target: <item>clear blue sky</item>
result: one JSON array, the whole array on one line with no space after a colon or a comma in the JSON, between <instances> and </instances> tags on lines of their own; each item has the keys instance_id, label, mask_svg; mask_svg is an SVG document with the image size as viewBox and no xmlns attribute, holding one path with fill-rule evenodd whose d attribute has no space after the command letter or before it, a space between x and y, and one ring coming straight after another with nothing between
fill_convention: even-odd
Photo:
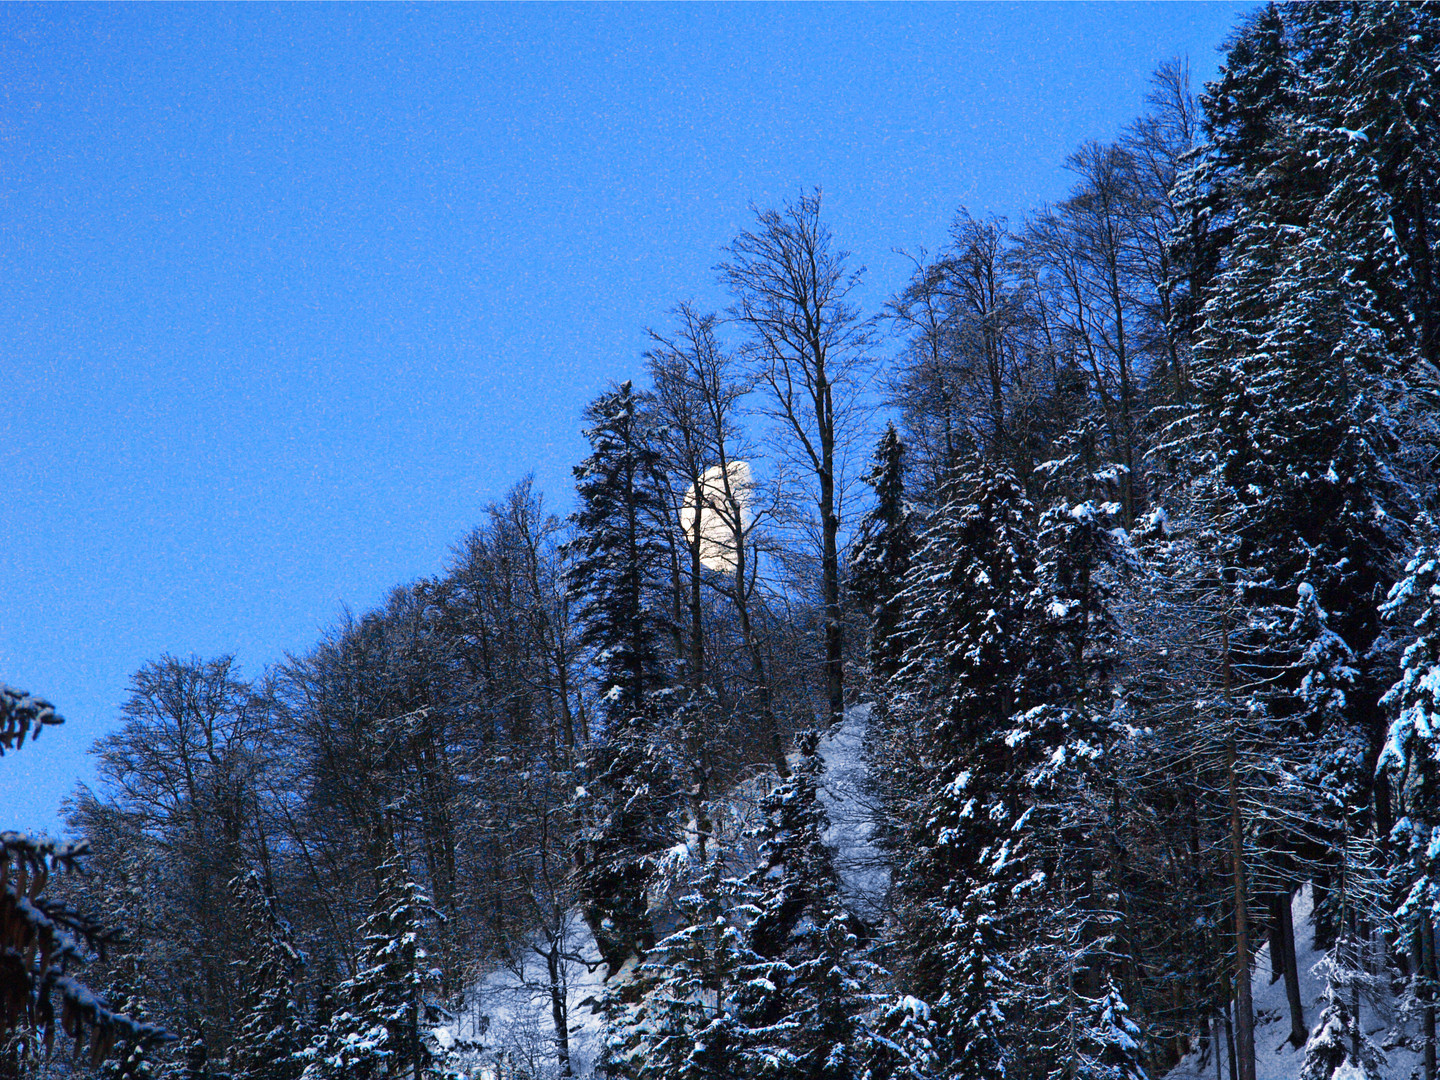
<instances>
[{"instance_id":1,"label":"clear blue sky","mask_svg":"<svg viewBox=\"0 0 1440 1080\"><path fill-rule=\"evenodd\" d=\"M958 205L1017 218L1066 189L1063 158L1083 140L1111 138L1141 109L1150 71L1169 56L1188 56L1198 78L1213 76L1219 45L1245 5L1171 3L1147 5L706 6L0 5L0 680L53 698L69 722L0 764L0 827L54 828L59 801L89 769L87 748L113 724L131 671L160 654L237 654L249 674L314 640L346 604L363 611L398 583L436 572L484 506L529 470L561 509L569 504L569 467L583 455L578 412L607 381L637 374L645 333L679 299L722 306L712 267L750 212L819 184L837 237L869 270L863 300L873 311L906 275L892 248L938 247Z\"/></svg>"}]
</instances>

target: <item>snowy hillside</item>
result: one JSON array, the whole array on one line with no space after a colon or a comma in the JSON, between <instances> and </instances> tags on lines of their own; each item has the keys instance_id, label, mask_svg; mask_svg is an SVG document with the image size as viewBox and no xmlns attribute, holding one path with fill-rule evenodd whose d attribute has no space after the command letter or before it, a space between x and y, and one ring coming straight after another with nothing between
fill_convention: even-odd
<instances>
[{"instance_id":1,"label":"snowy hillside","mask_svg":"<svg viewBox=\"0 0 1440 1080\"><path fill-rule=\"evenodd\" d=\"M434 1032L438 1044L454 1054L453 1064L467 1080L501 1080L512 1076L545 1077L559 1075L549 979L542 938L537 937L534 948L519 951L511 962L493 969L466 993L464 1003L451 1022ZM592 935L577 911L567 914L566 947L573 959L562 962L560 976L564 987L569 1025L571 1066L576 1077L591 1077L600 1049L600 1017L589 1003L600 1000L603 969Z\"/></svg>"},{"instance_id":2,"label":"snowy hillside","mask_svg":"<svg viewBox=\"0 0 1440 1080\"><path fill-rule=\"evenodd\" d=\"M469 1080L500 1080L513 1074L540 1078L559 1075L555 1045L555 1029L543 937L537 936L529 948L521 950L507 963L496 967L472 986L454 1019L434 1032L440 1046L455 1051L455 1064ZM873 920L879 913L890 878L878 848L872 842L873 816L865 795L867 773L862 751L872 706L865 704L848 710L844 722L821 739L819 749L825 764L821 797L832 824L825 837L832 847L847 900L861 917ZM600 1052L601 1019L596 1007L604 990L603 968L591 933L577 910L569 913L565 930L566 952L577 959L565 961L561 972L569 1020L571 1065L576 1077L590 1077ZM776 781L773 773L748 778L731 796L733 811L717 824L722 832L737 833L753 823L754 807ZM669 873L678 877L689 854L688 845L679 845L665 865ZM736 850L748 850L734 836ZM617 978L627 978L628 966Z\"/></svg>"},{"instance_id":3,"label":"snowy hillside","mask_svg":"<svg viewBox=\"0 0 1440 1080\"><path fill-rule=\"evenodd\" d=\"M1304 1054L1288 1043L1289 1025L1284 979L1269 982L1270 960L1268 943L1258 951L1253 969L1252 990L1256 1016L1256 1080L1299 1080ZM1397 1034L1413 1033L1414 1025L1400 1026L1392 995L1384 995L1375 1000L1362 1001L1361 1014L1363 1029L1378 1046L1388 1047L1383 1075L1394 1080L1406 1080L1420 1068L1420 1054L1399 1046L1391 1046ZM1308 885L1295 896L1292 906L1296 953L1306 1022L1312 1033L1319 1019L1323 986L1315 971L1324 954L1315 950L1311 928L1312 893ZM1207 1047L1192 1053L1168 1074L1167 1080L1232 1080L1222 1035L1220 1060L1218 1064ZM1361 1074L1342 1070L1333 1080L1359 1080Z\"/></svg>"}]
</instances>

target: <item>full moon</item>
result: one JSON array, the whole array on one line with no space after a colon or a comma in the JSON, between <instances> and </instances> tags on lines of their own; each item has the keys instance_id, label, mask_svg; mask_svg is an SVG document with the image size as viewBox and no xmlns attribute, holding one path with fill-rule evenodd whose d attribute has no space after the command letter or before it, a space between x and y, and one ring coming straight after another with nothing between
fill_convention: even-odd
<instances>
[{"instance_id":1,"label":"full moon","mask_svg":"<svg viewBox=\"0 0 1440 1080\"><path fill-rule=\"evenodd\" d=\"M697 485L692 485L685 498L680 515L680 523L687 540L693 543L698 531L701 565L716 571L734 573L738 566L737 530L742 540L751 523L750 498L754 485L748 462L738 461L725 466L715 465L704 471Z\"/></svg>"}]
</instances>

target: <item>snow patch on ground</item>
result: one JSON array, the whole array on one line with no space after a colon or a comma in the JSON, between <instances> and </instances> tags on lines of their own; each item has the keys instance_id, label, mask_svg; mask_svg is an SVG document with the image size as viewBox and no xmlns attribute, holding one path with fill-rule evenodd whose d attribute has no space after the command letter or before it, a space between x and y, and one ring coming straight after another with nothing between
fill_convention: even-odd
<instances>
[{"instance_id":1,"label":"snow patch on ground","mask_svg":"<svg viewBox=\"0 0 1440 1080\"><path fill-rule=\"evenodd\" d=\"M821 738L818 749L825 766L819 793L831 823L824 839L833 849L845 901L856 915L868 922L878 923L890 885L890 872L883 853L874 841L876 814L868 788L869 769L863 750L873 705L868 703L848 708L842 722Z\"/></svg>"}]
</instances>

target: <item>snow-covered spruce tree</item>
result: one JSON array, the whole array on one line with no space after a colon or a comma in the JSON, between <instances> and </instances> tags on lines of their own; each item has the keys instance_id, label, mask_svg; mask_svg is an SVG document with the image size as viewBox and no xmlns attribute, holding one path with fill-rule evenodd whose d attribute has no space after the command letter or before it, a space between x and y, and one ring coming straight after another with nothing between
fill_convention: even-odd
<instances>
[{"instance_id":1,"label":"snow-covered spruce tree","mask_svg":"<svg viewBox=\"0 0 1440 1080\"><path fill-rule=\"evenodd\" d=\"M1282 777L1270 802L1275 808L1257 829L1257 840L1264 844L1267 830L1277 833L1269 844L1269 858L1286 884L1281 902L1289 904L1292 881L1321 878L1327 882L1315 916L1317 929L1323 928L1330 945L1319 971L1324 981L1323 1009L1315 1027L1300 1041L1305 1021L1291 945L1284 973L1290 1005L1293 1044L1304 1047L1303 1078L1325 1080L1337 1075L1379 1080L1386 1057L1367 1036L1360 1016L1361 1003L1370 1004L1378 983L1373 958L1365 956L1371 927L1383 921L1383 880L1368 814L1368 747L1363 732L1350 721L1349 698L1359 677L1355 658L1345 643L1330 627L1312 587L1302 582L1287 635L1294 657L1270 702L1275 720L1284 730L1273 753Z\"/></svg>"},{"instance_id":2,"label":"snow-covered spruce tree","mask_svg":"<svg viewBox=\"0 0 1440 1080\"><path fill-rule=\"evenodd\" d=\"M1140 1071L1140 1049L1116 1064L1119 1044L1099 1007L1112 999L1111 1018L1125 1005L1115 982L1123 968L1114 945L1114 897L1125 887L1114 818L1121 787L1106 750L1126 729L1112 717L1117 626L1108 583L1130 552L1108 527L1118 507L1058 497L1036 533L1033 510L1011 475L972 456L953 480L951 500L933 515L906 584L905 664L889 686L890 706L905 738L921 748L918 756L881 762L892 790L890 840L900 863L901 939L907 988L932 1004L948 1069L956 1075L993 1075L1005 1066L1033 1076L1111 1075L1100 1067Z\"/></svg>"},{"instance_id":3,"label":"snow-covered spruce tree","mask_svg":"<svg viewBox=\"0 0 1440 1080\"><path fill-rule=\"evenodd\" d=\"M907 615L900 634L905 649L902 666L886 692L896 716L917 725L901 737L907 744L919 746L922 756L918 764L934 773L908 782L901 775L886 778L897 792L909 787L937 800L962 797L958 811L989 794L989 785L1004 778L1012 756L1003 742L1012 716L1048 701L1053 671L1041 662L1044 645L1031 631L1045 622L1030 504L1012 476L970 454L952 477L949 499L931 518L906 580L903 596ZM982 854L1005 827L998 821L946 834L947 865L968 879L978 871ZM917 827L927 833L939 825L928 820ZM949 881L955 874L944 872L936 880ZM945 788L958 779L960 788Z\"/></svg>"},{"instance_id":4,"label":"snow-covered spruce tree","mask_svg":"<svg viewBox=\"0 0 1440 1080\"><path fill-rule=\"evenodd\" d=\"M873 678L878 682L893 677L899 665L900 651L897 636L904 611L899 601L903 580L916 546L911 510L905 499L905 447L892 423L882 435L873 454L871 471L863 478L875 493L876 505L861 519L848 564L848 590L853 600L869 619L868 660Z\"/></svg>"},{"instance_id":5,"label":"snow-covered spruce tree","mask_svg":"<svg viewBox=\"0 0 1440 1080\"><path fill-rule=\"evenodd\" d=\"M432 1038L427 1028L440 1018L432 997L440 979L419 940L421 927L435 914L428 899L410 877L401 856L393 852L379 871L383 885L361 930L361 947L355 961L356 974L335 990L335 1009L325 1026L297 1056L304 1080L373 1080L380 1077L402 1077L419 1080L437 1076Z\"/></svg>"},{"instance_id":6,"label":"snow-covered spruce tree","mask_svg":"<svg viewBox=\"0 0 1440 1080\"><path fill-rule=\"evenodd\" d=\"M750 914L750 891L743 881L725 876L721 858L713 857L690 872L690 889L673 901L679 926L649 950L636 971L630 995L612 995L605 1052L604 1074L629 1080L724 1080L745 1074L745 1032L734 1013L737 973L754 959L745 941L743 927Z\"/></svg>"},{"instance_id":7,"label":"snow-covered spruce tree","mask_svg":"<svg viewBox=\"0 0 1440 1080\"><path fill-rule=\"evenodd\" d=\"M593 651L603 700L609 717L626 719L643 711L649 695L667 684L661 641L667 622L667 606L663 593L669 551L661 529L669 526L667 503L659 479L660 457L645 426L643 404L628 381L596 398L585 411L592 454L574 469L578 507L572 518L577 535L569 549L573 560L567 572L567 584L578 600L581 645Z\"/></svg>"},{"instance_id":8,"label":"snow-covered spruce tree","mask_svg":"<svg viewBox=\"0 0 1440 1080\"><path fill-rule=\"evenodd\" d=\"M1334 747L1359 747L1363 762L1350 764L1345 815L1376 805L1383 815L1388 799L1371 797L1371 767L1384 736L1374 675L1358 664L1355 691L1338 700L1340 712L1322 721L1305 698L1305 672L1296 660L1294 599L1308 588L1341 647L1364 659L1380 633L1374 607L1401 544L1408 499L1396 469L1396 438L1387 403L1395 398L1396 357L1383 313L1346 263L1347 236L1313 214L1328 181L1308 149L1312 143L1298 114L1261 116L1243 113L1210 153L1224 173L1227 242L1201 316L1192 368L1192 408L1175 447L1192 483L1186 494L1218 541L1213 556L1239 601L1230 619L1234 685L1241 690L1230 715L1247 719L1241 764L1281 759L1298 746L1309 757L1321 732ZM1270 837L1255 872L1269 874L1274 887L1295 885L1295 860L1324 862L1310 839L1288 828ZM1285 60L1278 73L1255 69L1254 79L1290 78L1289 91L1257 95L1295 110L1299 77ZM1255 27L1266 42L1286 49L1284 30L1267 13ZM1251 794L1267 800L1273 793L1261 784ZM1301 819L1319 810L1292 808ZM1312 803L1324 797L1312 787Z\"/></svg>"},{"instance_id":9,"label":"snow-covered spruce tree","mask_svg":"<svg viewBox=\"0 0 1440 1080\"><path fill-rule=\"evenodd\" d=\"M968 1061L970 1041L989 1035L974 1028L973 1017L1004 1011L1002 1001L976 1000L981 988L995 984L979 976L1003 965L1013 888L1031 877L1025 817L1030 804L1023 775L1055 735L1049 702L1059 700L1029 504L1012 476L971 454L952 477L949 501L932 517L905 583L904 663L886 691L894 730L880 754L880 792L887 802L887 841L896 853L904 982L911 993L932 1004L948 1052ZM983 897L986 911L973 909Z\"/></svg>"},{"instance_id":10,"label":"snow-covered spruce tree","mask_svg":"<svg viewBox=\"0 0 1440 1080\"><path fill-rule=\"evenodd\" d=\"M1129 700L1134 690L1120 682L1124 643L1118 589L1138 568L1138 557L1119 525L1121 509L1112 468L1094 458L1082 425L1075 440L1061 440L1069 455L1039 466L1052 502L1039 521L1038 556L1041 596L1046 620L1032 629L1036 651L1051 658L1050 702L1016 716L1006 740L1014 747L1018 782L1029 806L1012 833L1031 875L1010 888L1006 919L1016 940L1005 961L1012 979L1025 989L1007 1019L1028 1034L1014 1056L1014 1069L1030 1076L1124 1078L1145 1076L1141 1026L1132 1019L1120 984L1134 986L1133 940L1118 911L1134 887L1124 817L1133 793L1127 789L1127 763L1140 749Z\"/></svg>"},{"instance_id":11,"label":"snow-covered spruce tree","mask_svg":"<svg viewBox=\"0 0 1440 1080\"><path fill-rule=\"evenodd\" d=\"M861 1080L936 1080L943 1075L944 1054L941 1034L928 1003L903 992L874 1013L868 1022L867 1057Z\"/></svg>"},{"instance_id":12,"label":"snow-covered spruce tree","mask_svg":"<svg viewBox=\"0 0 1440 1080\"><path fill-rule=\"evenodd\" d=\"M1119 992L1112 983L1103 996L1092 1003L1088 1025L1083 1034L1078 1065L1071 1074L1079 1080L1148 1080L1148 1074L1143 1064L1143 1052L1140 1043L1142 1033L1139 1027L1129 1016L1129 1009Z\"/></svg>"},{"instance_id":13,"label":"snow-covered spruce tree","mask_svg":"<svg viewBox=\"0 0 1440 1080\"><path fill-rule=\"evenodd\" d=\"M577 849L580 890L586 917L612 975L631 957L640 954L653 940L645 910L649 860L669 846L669 816L676 791L668 761L657 745L657 693L669 683L661 644L668 617L663 588L669 550L661 530L670 526L667 505L659 479L660 460L645 426L645 409L628 381L597 398L585 411L592 453L575 471L579 507L572 519L577 535L571 546L567 586L579 598L580 644L593 651L606 727L583 761L584 795L577 805L582 827Z\"/></svg>"},{"instance_id":14,"label":"snow-covered spruce tree","mask_svg":"<svg viewBox=\"0 0 1440 1080\"><path fill-rule=\"evenodd\" d=\"M1374 963L1363 955L1364 943L1360 930L1362 912L1355 911L1356 888L1348 879L1358 876L1350 866L1342 864L1343 877L1335 891L1346 893L1334 942L1320 965L1324 985L1321 1014L1304 1047L1301 1080L1382 1080L1385 1076L1386 1055L1368 1036L1360 1015L1361 998L1373 993L1381 979L1367 970Z\"/></svg>"},{"instance_id":15,"label":"snow-covered spruce tree","mask_svg":"<svg viewBox=\"0 0 1440 1080\"><path fill-rule=\"evenodd\" d=\"M252 871L233 879L230 886L244 910L244 956L236 965L241 996L238 1027L231 1051L231 1073L239 1080L297 1080L304 1067L295 1055L306 1045L305 1020L297 977L305 959L294 943L292 929L279 913L274 895L263 885L258 874Z\"/></svg>"},{"instance_id":16,"label":"snow-covered spruce tree","mask_svg":"<svg viewBox=\"0 0 1440 1080\"><path fill-rule=\"evenodd\" d=\"M142 958L134 953L129 953L116 959L107 988L107 997L114 1002L118 1011L142 1023L151 1021L143 988ZM160 1075L157 1058L150 1040L123 1038L118 1043L114 1057L105 1061L98 1071L99 1080L153 1080Z\"/></svg>"},{"instance_id":17,"label":"snow-covered spruce tree","mask_svg":"<svg viewBox=\"0 0 1440 1080\"><path fill-rule=\"evenodd\" d=\"M1354 277L1368 286L1396 333L1395 351L1414 349L1432 365L1440 359L1440 257L1436 250L1435 220L1440 207L1440 118L1433 104L1440 95L1440 12L1431 4L1370 3L1307 5L1285 11L1305 85L1305 112L1316 159L1328 181L1317 214L1333 230L1347 233L1345 255Z\"/></svg>"},{"instance_id":18,"label":"snow-covered spruce tree","mask_svg":"<svg viewBox=\"0 0 1440 1080\"><path fill-rule=\"evenodd\" d=\"M1299 96L1298 73L1280 10L1272 3L1245 18L1231 41L1217 80L1207 85L1201 100L1205 146L1178 179L1178 189L1187 200L1182 219L1199 223L1200 232L1175 237L1178 256L1195 269L1187 300L1194 318L1234 236L1235 205L1246 196L1247 180L1274 161L1276 132L1294 112Z\"/></svg>"},{"instance_id":19,"label":"snow-covered spruce tree","mask_svg":"<svg viewBox=\"0 0 1440 1080\"><path fill-rule=\"evenodd\" d=\"M1330 254L1334 239L1312 230L1275 226L1266 207L1259 207L1241 223L1243 231L1206 312L1194 368L1201 401L1184 442L1215 484L1208 491L1212 513L1233 543L1230 560L1238 569L1247 606L1284 605L1302 582L1312 585L1325 609L1341 619L1336 629L1353 649L1367 648L1378 630L1372 608L1397 540L1393 519L1376 510L1396 509L1402 498L1387 460L1394 442L1381 401L1389 361L1382 336L1360 318L1362 301Z\"/></svg>"},{"instance_id":20,"label":"snow-covered spruce tree","mask_svg":"<svg viewBox=\"0 0 1440 1080\"><path fill-rule=\"evenodd\" d=\"M610 975L614 977L629 960L641 956L655 941L649 914L648 890L655 861L678 840L684 801L682 785L658 736L654 715L612 720L602 740L587 752L576 802L579 825L575 856L582 910Z\"/></svg>"},{"instance_id":21,"label":"snow-covered spruce tree","mask_svg":"<svg viewBox=\"0 0 1440 1080\"><path fill-rule=\"evenodd\" d=\"M1264 781L1251 789L1263 806L1254 874L1287 891L1303 877L1349 872L1353 847L1371 842L1388 824L1387 772L1375 777L1372 765L1384 741L1385 717L1375 706L1383 678L1376 603L1406 542L1401 522L1412 515L1404 473L1413 466L1404 428L1416 420L1407 383L1427 319L1406 276L1417 262L1410 222L1426 196L1400 209L1393 195L1400 171L1418 177L1436 158L1416 135L1428 123L1402 103L1420 101L1413 64L1428 48L1424 33L1392 33L1411 13L1360 4L1298 9L1267 8L1248 21L1232 43L1221 77L1205 94L1207 146L1188 179L1206 206L1208 252L1198 261L1208 279L1195 337L1193 406L1177 460L1195 465L1193 494L1220 543L1215 555L1241 603L1230 625L1240 694L1233 714L1247 717L1244 753ZM1391 26L1360 50L1352 45L1366 22ZM1393 75L1411 73L1376 93L1369 75ZM1325 632L1305 626L1324 611Z\"/></svg>"},{"instance_id":22,"label":"snow-covered spruce tree","mask_svg":"<svg viewBox=\"0 0 1440 1080\"><path fill-rule=\"evenodd\" d=\"M982 886L971 891L965 898L963 908L946 912L953 929L943 949L943 959L953 966L953 974L939 1003L949 1021L944 1039L950 1058L945 1075L977 1080L1001 1080L1006 1074L1005 1016L1001 1004L1006 995L1006 974L1001 957L1004 939L998 931L992 888Z\"/></svg>"},{"instance_id":23,"label":"snow-covered spruce tree","mask_svg":"<svg viewBox=\"0 0 1440 1080\"><path fill-rule=\"evenodd\" d=\"M1350 1008L1327 959L1325 963L1326 986L1320 1018L1307 1043L1299 1080L1332 1080L1338 1076L1346 1080L1384 1080L1385 1056L1364 1031Z\"/></svg>"},{"instance_id":24,"label":"snow-covered spruce tree","mask_svg":"<svg viewBox=\"0 0 1440 1080\"><path fill-rule=\"evenodd\" d=\"M1209 145L1195 167L1211 211L1215 269L1195 337L1195 402L1181 444L1187 457L1214 481L1209 493L1215 523L1235 541L1223 557L1236 571L1248 609L1287 606L1301 582L1313 586L1335 632L1363 659L1379 631L1375 609L1404 537L1398 523L1411 515L1395 462L1402 455L1392 418L1404 397L1404 374L1412 361L1420 312L1387 301L1389 270L1404 263L1373 162L1336 114L1348 94L1367 94L1337 67L1324 39L1342 35L1351 9L1302 14L1270 7L1254 17L1234 40L1221 77L1204 98ZM1352 722L1363 724L1377 750L1384 730L1367 693L1351 699Z\"/></svg>"},{"instance_id":25,"label":"snow-covered spruce tree","mask_svg":"<svg viewBox=\"0 0 1440 1080\"><path fill-rule=\"evenodd\" d=\"M737 973L736 1012L743 1029L744 1075L774 1076L783 1080L853 1080L864 1073L864 1062L871 1056L862 1016L874 1006L873 985L880 970L861 955L852 918L841 903L839 879L824 835L829 821L819 798L819 780L823 767L815 731L797 736L798 761L791 775L762 801L761 863L747 881L754 893L752 917L745 934L750 954Z\"/></svg>"},{"instance_id":26,"label":"snow-covered spruce tree","mask_svg":"<svg viewBox=\"0 0 1440 1080\"><path fill-rule=\"evenodd\" d=\"M1195 344L1205 374L1194 450L1226 454L1224 477L1248 519L1245 537L1260 556L1279 555L1273 588L1288 593L1301 579L1312 582L1328 610L1338 613L1331 576L1363 577L1374 559L1329 573L1293 576L1294 540L1330 520L1332 534L1355 528L1375 498L1390 440L1383 414L1389 379L1404 367L1411 344L1403 328L1420 315L1383 304L1376 285L1402 260L1364 146L1334 113L1361 107L1344 99L1372 93L1353 75L1340 71L1325 39L1343 37L1361 8L1373 19L1384 5L1322 6L1309 13L1268 8L1254 16L1233 42L1220 80L1204 95L1208 146L1195 165L1212 206L1217 267ZM1354 648L1364 647L1343 624L1336 629ZM1320 567L1327 552L1317 551L1312 560Z\"/></svg>"},{"instance_id":27,"label":"snow-covered spruce tree","mask_svg":"<svg viewBox=\"0 0 1440 1080\"><path fill-rule=\"evenodd\" d=\"M1423 544L1409 561L1403 577L1392 589L1382 610L1391 621L1410 623L1416 635L1404 650L1400 676L1382 700L1393 716L1379 766L1391 775L1398 816L1391 835L1390 875L1392 892L1398 899L1396 916L1412 945L1414 995L1420 1004L1427 1077L1434 1074L1436 1062L1436 959L1433 943L1436 914L1440 909L1440 770L1440 549Z\"/></svg>"},{"instance_id":28,"label":"snow-covered spruce tree","mask_svg":"<svg viewBox=\"0 0 1440 1080\"><path fill-rule=\"evenodd\" d=\"M207 1046L198 1018L192 1015L186 1019L186 1033L182 1035L171 1054L172 1064L163 1073L164 1080L218 1080L211 1063Z\"/></svg>"},{"instance_id":29,"label":"snow-covered spruce tree","mask_svg":"<svg viewBox=\"0 0 1440 1080\"><path fill-rule=\"evenodd\" d=\"M1352 821L1340 821L1342 850L1329 879L1329 898L1334 937L1320 968L1324 984L1322 1012L1306 1043L1301 1071L1302 1080L1379 1080L1387 1075L1385 1053L1368 1037L1361 1015L1362 1006L1373 1008L1377 992L1391 983L1388 973L1377 972L1369 928L1384 919L1383 891L1374 844L1348 830Z\"/></svg>"},{"instance_id":30,"label":"snow-covered spruce tree","mask_svg":"<svg viewBox=\"0 0 1440 1080\"><path fill-rule=\"evenodd\" d=\"M1283 818L1258 826L1262 830L1273 826L1289 836L1276 845L1288 849L1294 859L1315 863L1310 871L1322 873L1347 858L1346 840L1367 830L1368 750L1364 733L1350 720L1360 672L1356 657L1346 643L1332 628L1313 587L1304 581L1296 589L1296 603L1287 628L1277 635L1277 647L1289 649L1291 658L1269 695L1259 695L1276 730L1274 755L1300 784L1299 825L1288 825ZM1340 925L1327 896L1316 915L1319 925ZM1277 793L1282 800L1287 793L1283 785Z\"/></svg>"},{"instance_id":31,"label":"snow-covered spruce tree","mask_svg":"<svg viewBox=\"0 0 1440 1080\"><path fill-rule=\"evenodd\" d=\"M1351 702L1360 672L1352 651L1331 627L1312 586L1300 583L1287 628L1283 611L1259 637L1262 648L1288 653L1289 660L1272 681L1271 689L1250 694L1252 718L1260 720L1253 741L1258 752L1252 768L1260 797L1270 809L1254 826L1254 846L1265 854L1265 872L1277 885L1277 903L1289 904L1293 889L1308 879L1333 883L1320 894L1314 917L1318 940L1331 942L1330 975L1345 967L1340 954L1354 944L1351 937L1334 933L1354 919L1355 894L1350 885L1363 877L1358 841L1368 830L1368 748L1364 732L1351 721ZM1279 947L1289 1003L1292 1044L1299 1049L1309 1037L1289 930L1271 934L1272 951ZM1262 626L1252 616L1252 628Z\"/></svg>"},{"instance_id":32,"label":"snow-covered spruce tree","mask_svg":"<svg viewBox=\"0 0 1440 1080\"><path fill-rule=\"evenodd\" d=\"M1079 483L1048 483L1053 492L1049 508L1041 515L1038 528L1039 559L1050 632L1055 638L1058 660L1065 665L1061 680L1072 696L1057 703L1085 709L1096 703L1108 704L1111 677L1117 662L1118 623L1115 616L1112 577L1134 557L1114 532L1119 524L1120 504L1104 499L1104 474L1085 469ZM1064 462L1044 463L1038 471L1054 476L1064 470Z\"/></svg>"}]
</instances>

